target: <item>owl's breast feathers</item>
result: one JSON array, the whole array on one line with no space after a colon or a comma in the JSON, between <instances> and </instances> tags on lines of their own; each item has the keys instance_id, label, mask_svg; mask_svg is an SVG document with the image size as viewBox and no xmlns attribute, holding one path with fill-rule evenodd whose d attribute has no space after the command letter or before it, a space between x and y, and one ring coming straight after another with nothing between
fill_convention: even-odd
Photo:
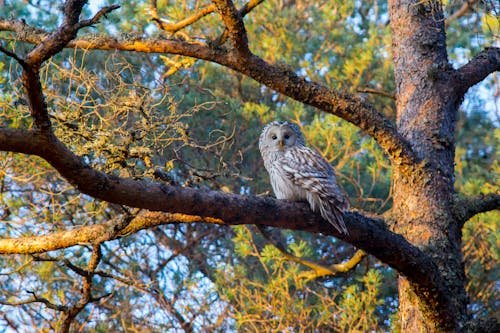
<instances>
[{"instance_id":1,"label":"owl's breast feathers","mask_svg":"<svg viewBox=\"0 0 500 333\"><path fill-rule=\"evenodd\" d=\"M279 165L293 184L313 194L316 194L323 199L334 201L338 209L344 211L349 209L349 204L339 186L337 185L335 171L327 161L316 151L305 146L297 146L288 148L282 155Z\"/></svg>"}]
</instances>

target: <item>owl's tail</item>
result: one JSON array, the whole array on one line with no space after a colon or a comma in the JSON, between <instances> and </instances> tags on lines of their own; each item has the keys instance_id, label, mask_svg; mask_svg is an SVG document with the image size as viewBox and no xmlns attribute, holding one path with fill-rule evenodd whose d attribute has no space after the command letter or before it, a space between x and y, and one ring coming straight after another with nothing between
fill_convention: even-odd
<instances>
[{"instance_id":1,"label":"owl's tail","mask_svg":"<svg viewBox=\"0 0 500 333\"><path fill-rule=\"evenodd\" d=\"M322 200L320 205L319 205L321 216L325 219L334 227L341 233L348 235L350 235L344 222L343 213L335 204L328 200Z\"/></svg>"}]
</instances>

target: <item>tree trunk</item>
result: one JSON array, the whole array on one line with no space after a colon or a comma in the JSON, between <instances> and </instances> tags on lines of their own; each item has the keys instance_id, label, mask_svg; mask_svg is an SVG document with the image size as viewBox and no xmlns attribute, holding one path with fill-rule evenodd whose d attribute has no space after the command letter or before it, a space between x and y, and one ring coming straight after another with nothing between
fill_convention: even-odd
<instances>
[{"instance_id":1,"label":"tree trunk","mask_svg":"<svg viewBox=\"0 0 500 333\"><path fill-rule=\"evenodd\" d=\"M421 163L417 166L403 165L394 166L394 214L397 218L392 230L399 233L430 256L438 266L450 293L450 300L445 311L438 313L435 309L443 304L434 304L431 298L423 299L417 295L415 288L403 275L399 279L400 318L403 332L460 332L467 320L467 298L464 286L465 276L461 251L461 229L452 212L454 159L454 131L457 112L461 99L452 89L451 79L453 71L448 62L446 48L443 11L438 1L391 0L389 4L391 25L393 36L393 53L397 94L397 125L399 133L409 142Z\"/></svg>"}]
</instances>

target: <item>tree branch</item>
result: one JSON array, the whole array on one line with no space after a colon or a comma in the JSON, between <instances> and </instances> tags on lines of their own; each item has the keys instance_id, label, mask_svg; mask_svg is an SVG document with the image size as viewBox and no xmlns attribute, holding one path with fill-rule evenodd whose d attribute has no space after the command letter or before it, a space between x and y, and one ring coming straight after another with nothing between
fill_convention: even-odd
<instances>
[{"instance_id":1,"label":"tree branch","mask_svg":"<svg viewBox=\"0 0 500 333\"><path fill-rule=\"evenodd\" d=\"M456 70L455 74L452 78L459 94L462 96L466 93L468 89L485 79L490 74L496 71L500 71L500 48L496 47L490 47L486 48L478 54L466 64Z\"/></svg>"},{"instance_id":2,"label":"tree branch","mask_svg":"<svg viewBox=\"0 0 500 333\"><path fill-rule=\"evenodd\" d=\"M396 97L395 93L388 92L380 89L376 89L367 87L360 87L356 89L357 92L364 93L368 93L375 94L387 97L393 100L396 100Z\"/></svg>"},{"instance_id":3,"label":"tree branch","mask_svg":"<svg viewBox=\"0 0 500 333\"><path fill-rule=\"evenodd\" d=\"M14 52L11 51L6 49L0 44L0 52L1 52L17 61L22 67L26 66L24 59L23 59Z\"/></svg>"},{"instance_id":4,"label":"tree branch","mask_svg":"<svg viewBox=\"0 0 500 333\"><path fill-rule=\"evenodd\" d=\"M121 7L118 5L112 5L110 6L104 7L99 10L92 18L87 20L81 21L76 24L75 23L75 28L78 30L82 28L91 26L97 24L102 17L106 17L106 15L112 11L117 9Z\"/></svg>"},{"instance_id":5,"label":"tree branch","mask_svg":"<svg viewBox=\"0 0 500 333\"><path fill-rule=\"evenodd\" d=\"M26 63L33 68L33 71L37 71L42 63L61 51L65 47L67 43L75 38L78 31L77 25L82 9L86 2L83 0L69 0L65 2L63 13L64 11L64 17L62 25L58 29L51 33L36 46L33 50L29 52L25 59Z\"/></svg>"},{"instance_id":6,"label":"tree branch","mask_svg":"<svg viewBox=\"0 0 500 333\"><path fill-rule=\"evenodd\" d=\"M161 29L169 32L174 33L196 22L207 15L216 11L217 9L215 5L211 4L192 15L187 17L181 21L171 24L167 23L159 17L157 7L157 0L151 0L150 8L152 19L157 25Z\"/></svg>"},{"instance_id":7,"label":"tree branch","mask_svg":"<svg viewBox=\"0 0 500 333\"><path fill-rule=\"evenodd\" d=\"M103 173L92 168L71 152L53 135L44 135L31 131L0 128L0 150L6 150L37 155L45 159L65 178L82 192L95 198L117 204L157 211L170 212L213 218L229 225L240 224L258 224L282 228L322 233L340 238L373 255L396 270L414 284L418 294L429 300L429 304L439 304L445 314L448 305L451 301L445 282L434 262L426 255L403 237L388 230L380 220L371 219L355 212L346 213L344 218L350 235L341 234L322 219L320 215L312 213L308 204L282 201L267 197L261 198L244 196L209 190L170 186L152 181L127 179ZM89 234L81 232L64 231L55 241L74 238L78 241L87 242ZM11 248L10 253L29 248L18 240L2 240L6 250ZM30 242L44 241L38 247L46 252L46 245L51 236L39 236L43 238L29 238ZM87 227L102 230L103 234L109 235L109 224ZM100 234L94 234L92 240L96 241L107 240Z\"/></svg>"},{"instance_id":8,"label":"tree branch","mask_svg":"<svg viewBox=\"0 0 500 333\"><path fill-rule=\"evenodd\" d=\"M232 69L252 78L258 82L300 102L313 106L325 112L333 114L346 120L361 128L365 133L373 137L386 152L391 160L396 165L409 164L419 164L409 145L397 131L393 123L369 104L362 101L354 95L334 91L323 85L309 81L287 68L277 65L273 65L252 54L243 60L232 56L230 52L220 48L214 48L198 43L190 43L180 40L168 39L139 38L132 40L122 41L109 37L101 36L90 39L80 38L68 43L67 47L73 48L126 51L152 53L176 54L214 62ZM16 32L19 40L38 43L43 35L34 33L27 37L19 33L18 29L24 26L19 24L9 25L11 21L0 20L0 28Z\"/></svg>"},{"instance_id":9,"label":"tree branch","mask_svg":"<svg viewBox=\"0 0 500 333\"><path fill-rule=\"evenodd\" d=\"M262 236L280 252L286 259L303 265L311 269L312 270L303 272L300 274L310 280L327 276L335 276L341 273L345 273L355 268L367 254L363 250L358 250L351 259L343 263L326 266L319 264L303 258L298 257L290 253L285 249L284 245L274 240L272 234L260 225L256 225Z\"/></svg>"},{"instance_id":10,"label":"tree branch","mask_svg":"<svg viewBox=\"0 0 500 333\"><path fill-rule=\"evenodd\" d=\"M409 243L401 236L388 231L381 221L368 218L356 213L347 213L345 218L350 235L341 234L332 228L317 214L313 214L307 204L281 201L268 197L260 198L244 196L209 190L170 186L152 181L127 179L103 173L92 168L71 152L53 135L48 136L25 130L5 128L0 128L0 150L11 151L40 156L48 162L65 178L82 192L95 198L113 203L156 211L171 212L220 219L208 221L229 224L256 224L328 234L347 241L373 255L403 273L412 275L419 266L415 263L429 260L423 253ZM89 235L96 242L107 238L101 235L111 235L117 231L109 229L115 224L111 223L89 227L94 232L101 229L102 234L88 234L66 231L57 238L62 242L75 236L75 244L88 242ZM129 225L123 231L133 230ZM30 249L17 244L18 248ZM427 263L419 267L430 267ZM14 250L15 240L10 247ZM40 249L46 251L41 244Z\"/></svg>"},{"instance_id":11,"label":"tree branch","mask_svg":"<svg viewBox=\"0 0 500 333\"><path fill-rule=\"evenodd\" d=\"M488 194L482 194L476 197L469 197L455 200L453 207L454 214L459 222L463 227L463 224L476 215L482 213L494 210L500 210L500 193L490 193Z\"/></svg>"}]
</instances>

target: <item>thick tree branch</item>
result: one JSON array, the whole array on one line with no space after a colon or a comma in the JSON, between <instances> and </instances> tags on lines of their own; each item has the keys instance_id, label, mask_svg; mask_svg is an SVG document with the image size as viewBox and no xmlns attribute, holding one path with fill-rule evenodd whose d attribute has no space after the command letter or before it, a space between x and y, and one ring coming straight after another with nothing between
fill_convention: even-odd
<instances>
[{"instance_id":1,"label":"thick tree branch","mask_svg":"<svg viewBox=\"0 0 500 333\"><path fill-rule=\"evenodd\" d=\"M224 49L214 48L198 43L190 43L183 41L171 39L163 39L141 38L123 41L108 37L101 36L90 39L80 38L68 43L67 47L73 48L128 51L138 52L174 54L192 57L217 63L251 77L258 82L298 101L315 107L325 112L336 115L350 122L359 127L367 134L373 137L387 153L394 164L399 165L419 164L410 147L397 131L393 123L369 104L362 101L354 95L336 92L323 85L309 81L287 68L269 63L255 55L251 55L243 61ZM0 29L15 31L19 40L34 43L39 43L43 34L30 33L28 38L18 30L25 26L17 24L10 25L11 21L0 20Z\"/></svg>"},{"instance_id":2,"label":"thick tree branch","mask_svg":"<svg viewBox=\"0 0 500 333\"><path fill-rule=\"evenodd\" d=\"M494 210L500 210L500 193L490 193L486 195L482 194L476 197L470 197L457 199L454 203L453 210L458 222L463 226L463 224L476 215L482 213Z\"/></svg>"},{"instance_id":3,"label":"thick tree branch","mask_svg":"<svg viewBox=\"0 0 500 333\"><path fill-rule=\"evenodd\" d=\"M322 233L338 237L373 255L397 270L411 281L418 285L421 291L427 293L427 297L444 298L439 300L439 305L446 301L447 293L438 270L434 263L417 248L410 244L401 236L393 233L386 229L381 221L370 219L357 213L346 213L345 220L351 235L340 234L335 230L318 215L312 213L307 204L278 201L272 198L256 198L202 189L176 187L144 180L125 179L99 172L87 165L69 150L53 135L48 136L29 131L3 128L0 132L0 150L16 151L40 156L50 163L59 173L82 192L95 198L118 204L158 211L179 213L220 219L226 224L258 224L291 229ZM11 243L10 248L26 248L19 241L16 245L16 240L4 240ZM110 225L92 226L108 235ZM61 241L75 236L68 231L58 237ZM31 243L42 239L45 243L49 238L32 238ZM102 235L94 234L93 239L102 240ZM76 237L77 241L84 242L89 240ZM75 235L86 235L82 232Z\"/></svg>"},{"instance_id":4,"label":"thick tree branch","mask_svg":"<svg viewBox=\"0 0 500 333\"><path fill-rule=\"evenodd\" d=\"M496 47L490 47L486 48L478 54L466 64L456 70L455 75L452 77L453 83L457 88L457 92L462 96L466 93L468 89L485 79L490 74L496 71L500 71L500 48Z\"/></svg>"},{"instance_id":5,"label":"thick tree branch","mask_svg":"<svg viewBox=\"0 0 500 333\"><path fill-rule=\"evenodd\" d=\"M71 152L54 136L46 136L33 131L5 128L0 128L0 150L11 151L40 156L48 162L65 178L82 192L95 198L113 203L151 210L201 216L219 219L228 224L259 224L277 227L323 233L341 238L378 257L384 262L406 271L399 261L407 261L402 257L398 257L398 253L406 252L401 250L407 248L408 254L419 257L422 253L404 240L404 238L387 230L380 221L367 218L357 213L346 214L347 227L350 231L350 236L339 233L324 222L319 215L311 213L309 207L302 203L283 202L272 198L256 198L203 189L170 186L152 181L127 179L103 173L92 168Z\"/></svg>"}]
</instances>

